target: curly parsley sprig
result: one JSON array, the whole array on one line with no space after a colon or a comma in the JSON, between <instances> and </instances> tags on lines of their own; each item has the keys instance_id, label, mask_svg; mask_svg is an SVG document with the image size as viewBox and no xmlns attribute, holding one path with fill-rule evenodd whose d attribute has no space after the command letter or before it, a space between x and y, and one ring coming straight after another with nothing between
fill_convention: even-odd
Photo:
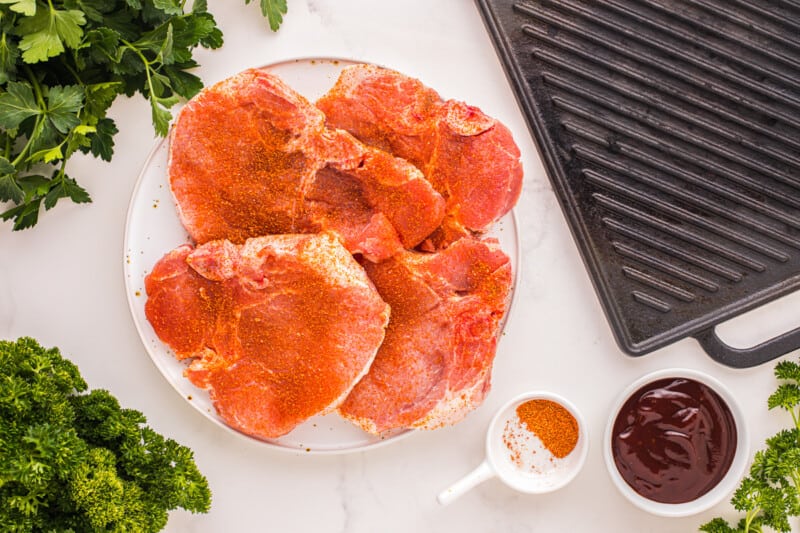
<instances>
[{"instance_id":1,"label":"curly parsley sprig","mask_svg":"<svg viewBox=\"0 0 800 533\"><path fill-rule=\"evenodd\" d=\"M792 531L791 519L800 515L800 364L790 361L782 361L775 366L775 376L782 382L777 389L768 399L768 409L780 408L790 413L794 427L781 431L766 441L766 448L756 453L748 477L744 478L730 501L736 510L746 513L734 527L722 518L716 518L700 527L701 532L716 533L763 532L768 528L783 533Z\"/></svg>"},{"instance_id":2,"label":"curly parsley sprig","mask_svg":"<svg viewBox=\"0 0 800 533\"><path fill-rule=\"evenodd\" d=\"M112 157L117 126L106 114L117 95L142 93L150 103L154 128L159 135L166 135L171 117L170 108L181 98L192 98L202 87L201 79L188 71L197 66L191 55L196 47L216 48L222 45L222 35L204 0L195 0L190 12L184 12L184 0L0 0L0 202L11 202L14 206L0 213L1 220L13 220L15 230L31 227L37 223L41 208L50 209L63 197L78 203L90 202L89 194L67 172L67 161L76 152L88 153L107 161Z\"/></svg>"},{"instance_id":3,"label":"curly parsley sprig","mask_svg":"<svg viewBox=\"0 0 800 533\"><path fill-rule=\"evenodd\" d=\"M14 342L0 340L0 496L0 531L9 532L111 532L158 532L166 526L169 510L182 508L194 513L205 513L210 509L211 495L207 480L198 469L191 450L147 427L145 416L139 411L123 408L112 394L102 389L89 390L78 369L55 348L46 349L30 338L22 338Z\"/></svg>"}]
</instances>

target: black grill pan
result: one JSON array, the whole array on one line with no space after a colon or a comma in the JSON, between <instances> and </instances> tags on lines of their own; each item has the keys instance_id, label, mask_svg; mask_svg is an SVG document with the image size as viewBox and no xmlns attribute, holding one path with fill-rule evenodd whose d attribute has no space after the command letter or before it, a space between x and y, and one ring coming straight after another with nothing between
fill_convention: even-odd
<instances>
[{"instance_id":1,"label":"black grill pan","mask_svg":"<svg viewBox=\"0 0 800 533\"><path fill-rule=\"evenodd\" d=\"M714 360L733 367L753 367L800 347L800 327L749 349L729 348L714 332L715 325L800 287L800 0L476 0L536 141L549 176L617 340L629 355L641 355L688 336L695 337Z\"/></svg>"}]
</instances>

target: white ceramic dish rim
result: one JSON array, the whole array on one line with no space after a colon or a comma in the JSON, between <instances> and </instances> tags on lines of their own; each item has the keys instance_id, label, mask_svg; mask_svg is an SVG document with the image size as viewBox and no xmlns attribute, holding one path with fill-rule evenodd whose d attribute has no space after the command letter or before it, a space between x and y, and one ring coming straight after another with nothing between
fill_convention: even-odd
<instances>
[{"instance_id":1,"label":"white ceramic dish rim","mask_svg":"<svg viewBox=\"0 0 800 533\"><path fill-rule=\"evenodd\" d=\"M590 448L590 438L586 424L582 414L574 404L566 398L556 393L542 390L536 390L523 393L507 401L497 412L491 422L487 431L486 444L486 452L487 460L498 477L504 483L515 490L531 494L544 494L561 489L573 480L583 468ZM520 474L505 475L501 472L507 469L497 463L497 452L492 450L496 444L495 435L503 433L497 426L507 421L509 412L528 400L549 400L559 404L568 410L576 420L578 425L578 441L572 453L578 453L570 463L569 468L557 473L558 481L549 485L544 485L526 482L524 477ZM511 480L522 480L518 483Z\"/></svg>"},{"instance_id":2,"label":"white ceramic dish rim","mask_svg":"<svg viewBox=\"0 0 800 533\"><path fill-rule=\"evenodd\" d=\"M658 516L669 517L686 517L706 511L732 494L745 471L749 458L749 436L744 415L738 402L731 392L721 381L701 371L685 368L668 368L649 373L635 380L619 394L610 412L604 435L603 454L607 469L614 485L630 501L639 508ZM657 380L672 377L693 379L710 387L724 400L731 412L736 426L737 440L734 458L725 476L714 488L699 498L690 502L671 504L653 501L637 493L622 477L615 464L611 447L613 426L619 411L630 395L643 386Z\"/></svg>"},{"instance_id":3,"label":"white ceramic dish rim","mask_svg":"<svg viewBox=\"0 0 800 533\"><path fill-rule=\"evenodd\" d=\"M185 401L184 393L163 368L162 354L157 354L145 340L148 334L146 327L137 317L135 307L138 303L134 301L135 288L129 285L130 275L129 263L126 259L130 251L130 238L129 229L136 205L136 201L148 167L163 144L170 142L168 137L155 142L138 175L128 206L123 234L123 280L129 309L139 337L152 362L178 395ZM206 418L226 431L248 441L263 444L267 448L295 454L314 455L339 455L375 449L397 441L413 434L415 430L407 430L385 437L381 437L370 443L349 448L311 448L303 449L285 445L251 436L236 430L214 417L210 416L202 406L195 402L187 402ZM513 276L509 304L502 323L498 340L498 349L502 339L502 333L508 327L514 306L521 273L521 243L518 220L515 210L511 210L506 216L510 222L515 250L513 261ZM279 60L258 68L275 68L280 66L306 62L323 62L337 64L369 63L371 61L339 57L309 56Z\"/></svg>"}]
</instances>

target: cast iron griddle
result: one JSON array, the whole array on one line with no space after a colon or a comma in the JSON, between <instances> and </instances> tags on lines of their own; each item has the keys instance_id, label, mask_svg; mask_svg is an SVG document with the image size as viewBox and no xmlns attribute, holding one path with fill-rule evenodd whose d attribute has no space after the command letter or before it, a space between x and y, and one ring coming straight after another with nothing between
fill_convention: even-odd
<instances>
[{"instance_id":1,"label":"cast iron griddle","mask_svg":"<svg viewBox=\"0 0 800 533\"><path fill-rule=\"evenodd\" d=\"M687 336L694 336L715 360L733 367L751 367L800 347L800 328L749 349L734 349L724 344L713 331L716 324L800 287L800 0L476 0L534 136L550 178L619 344L630 355L641 355Z\"/></svg>"}]
</instances>

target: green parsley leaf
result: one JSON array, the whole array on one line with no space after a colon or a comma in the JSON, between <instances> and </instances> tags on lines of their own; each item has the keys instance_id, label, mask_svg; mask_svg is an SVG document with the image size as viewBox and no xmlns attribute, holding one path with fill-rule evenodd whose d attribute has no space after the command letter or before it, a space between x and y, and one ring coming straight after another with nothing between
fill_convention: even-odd
<instances>
[{"instance_id":1,"label":"green parsley leaf","mask_svg":"<svg viewBox=\"0 0 800 533\"><path fill-rule=\"evenodd\" d=\"M7 158L0 156L0 175L7 175L16 173L16 168Z\"/></svg>"},{"instance_id":2,"label":"green parsley leaf","mask_svg":"<svg viewBox=\"0 0 800 533\"><path fill-rule=\"evenodd\" d=\"M32 16L37 12L36 0L0 0L0 4L5 4L10 5L10 10L17 13L20 13L27 16Z\"/></svg>"},{"instance_id":3,"label":"green parsley leaf","mask_svg":"<svg viewBox=\"0 0 800 533\"><path fill-rule=\"evenodd\" d=\"M200 45L206 48L212 49L216 49L222 46L223 42L223 36L221 30L216 27L216 23L213 17L207 13L200 13L191 18L195 28L195 35Z\"/></svg>"},{"instance_id":4,"label":"green parsley leaf","mask_svg":"<svg viewBox=\"0 0 800 533\"><path fill-rule=\"evenodd\" d=\"M287 12L287 5L286 0L260 0L262 14L268 19L271 31L276 31L278 30L283 21L283 17ZM245 4L249 4L252 0L245 0Z\"/></svg>"},{"instance_id":5,"label":"green parsley leaf","mask_svg":"<svg viewBox=\"0 0 800 533\"><path fill-rule=\"evenodd\" d=\"M45 197L44 204L46 210L51 209L56 203L59 198L69 198L75 203L87 203L91 202L90 197L86 190L81 187L72 179L65 175L60 176L62 177L53 180L53 185Z\"/></svg>"},{"instance_id":6,"label":"green parsley leaf","mask_svg":"<svg viewBox=\"0 0 800 533\"><path fill-rule=\"evenodd\" d=\"M700 527L700 531L708 533L736 533L737 530L729 526L729 525L724 519L720 518L716 518L711 521L705 524Z\"/></svg>"},{"instance_id":7,"label":"green parsley leaf","mask_svg":"<svg viewBox=\"0 0 800 533\"><path fill-rule=\"evenodd\" d=\"M31 200L16 207L10 209L0 214L0 219L5 221L9 220L13 220L13 230L16 231L33 227L38 221L38 215L43 197L38 197Z\"/></svg>"},{"instance_id":8,"label":"green parsley leaf","mask_svg":"<svg viewBox=\"0 0 800 533\"><path fill-rule=\"evenodd\" d=\"M54 124L51 120L42 120L37 122L36 127L31 135L29 146L29 150L31 154L26 161L31 164L43 161L46 154L52 154L51 150L56 147L62 144L65 138L64 134L60 133Z\"/></svg>"},{"instance_id":9,"label":"green parsley leaf","mask_svg":"<svg viewBox=\"0 0 800 533\"><path fill-rule=\"evenodd\" d=\"M59 55L64 52L65 47L75 49L80 45L83 34L81 27L86 22L83 12L76 10L58 10L53 7L38 9L34 16L23 18L18 26L18 30L23 36L19 43L19 48L23 50L22 57L26 63L36 63Z\"/></svg>"},{"instance_id":10,"label":"green parsley leaf","mask_svg":"<svg viewBox=\"0 0 800 533\"><path fill-rule=\"evenodd\" d=\"M184 98L189 99L196 95L203 87L202 80L195 75L178 68L168 66L164 68L164 72L168 78L171 86L174 92Z\"/></svg>"},{"instance_id":11,"label":"green parsley leaf","mask_svg":"<svg viewBox=\"0 0 800 533\"><path fill-rule=\"evenodd\" d=\"M27 118L40 114L42 112L36 102L32 87L27 82L9 82L6 86L6 92L0 95L0 126L8 130L16 128Z\"/></svg>"},{"instance_id":12,"label":"green parsley leaf","mask_svg":"<svg viewBox=\"0 0 800 533\"><path fill-rule=\"evenodd\" d=\"M287 12L287 5L286 0L261 0L261 8L263 13L268 17L270 28L273 31L277 31L282 23L283 21L283 17Z\"/></svg>"},{"instance_id":13,"label":"green parsley leaf","mask_svg":"<svg viewBox=\"0 0 800 533\"><path fill-rule=\"evenodd\" d=\"M731 500L732 506L746 515L738 521L736 528L731 528L723 518L716 518L699 528L709 533L728 533L732 531L746 533L762 532L767 527L782 533L789 533L792 529L792 518L800 516L800 493L798 485L800 481L800 418L796 410L800 403L800 365L794 362L785 361L777 364L774 372L778 379L785 380L768 399L768 408L782 407L791 414L793 424L791 428L782 430L766 440L766 447L756 452L748 476L742 480Z\"/></svg>"},{"instance_id":14,"label":"green parsley leaf","mask_svg":"<svg viewBox=\"0 0 800 533\"><path fill-rule=\"evenodd\" d=\"M181 97L190 98L202 88L201 79L187 71L197 66L192 56L197 47L216 48L222 44L222 35L204 0L193 1L191 12L184 12L185 0L0 0L0 147L6 147L0 154L0 200L17 204L0 214L1 220L14 220L14 230L35 225L42 208L50 209L63 197L80 203L88 201L88 193L66 174L65 165L77 150L108 161L113 155L116 126L106 115L113 101L120 93L132 96L137 92L145 96L151 105L154 127L159 135L166 135L172 115L169 110ZM21 500L17 504L23 509L37 504ZM39 175L46 170L53 171L50 179Z\"/></svg>"},{"instance_id":15,"label":"green parsley leaf","mask_svg":"<svg viewBox=\"0 0 800 533\"><path fill-rule=\"evenodd\" d=\"M59 199L66 196L63 190L63 184L59 179L59 182L53 186L45 196L44 200L44 204L45 210L49 210L54 207Z\"/></svg>"},{"instance_id":16,"label":"green parsley leaf","mask_svg":"<svg viewBox=\"0 0 800 533\"><path fill-rule=\"evenodd\" d=\"M793 383L783 383L768 399L768 405L769 409L780 407L790 411L797 406L800 405L800 386Z\"/></svg>"},{"instance_id":17,"label":"green parsley leaf","mask_svg":"<svg viewBox=\"0 0 800 533\"><path fill-rule=\"evenodd\" d=\"M768 448L777 450L782 453L786 451L794 448L800 445L800 429L796 428L789 429L784 429L780 431L775 435L767 439L766 443Z\"/></svg>"},{"instance_id":18,"label":"green parsley leaf","mask_svg":"<svg viewBox=\"0 0 800 533\"><path fill-rule=\"evenodd\" d=\"M0 201L11 201L18 203L22 201L24 197L24 193L20 186L16 183L16 169L7 158L0 156Z\"/></svg>"},{"instance_id":19,"label":"green parsley leaf","mask_svg":"<svg viewBox=\"0 0 800 533\"><path fill-rule=\"evenodd\" d=\"M30 161L35 162L53 163L64 158L64 155L62 149L62 144L59 144L53 147L41 149L32 154L29 158Z\"/></svg>"},{"instance_id":20,"label":"green parsley leaf","mask_svg":"<svg viewBox=\"0 0 800 533\"><path fill-rule=\"evenodd\" d=\"M116 75L124 79L121 92L129 96L141 89L141 83L134 83L142 78L138 75L142 73L146 70L147 66L142 62L141 58L136 55L131 47L119 47L116 56L111 66L111 71Z\"/></svg>"},{"instance_id":21,"label":"green parsley leaf","mask_svg":"<svg viewBox=\"0 0 800 533\"><path fill-rule=\"evenodd\" d=\"M50 179L40 175L30 175L19 178L18 181L25 193L26 197L32 197L46 194L49 190L51 185Z\"/></svg>"},{"instance_id":22,"label":"green parsley leaf","mask_svg":"<svg viewBox=\"0 0 800 533\"><path fill-rule=\"evenodd\" d=\"M173 51L173 28L172 24L168 24L167 29L156 59L158 61L164 65L168 65L174 63L175 57Z\"/></svg>"},{"instance_id":23,"label":"green parsley leaf","mask_svg":"<svg viewBox=\"0 0 800 533\"><path fill-rule=\"evenodd\" d=\"M156 8L169 15L183 15L183 9L180 3L176 0L153 0L153 4Z\"/></svg>"},{"instance_id":24,"label":"green parsley leaf","mask_svg":"<svg viewBox=\"0 0 800 533\"><path fill-rule=\"evenodd\" d=\"M78 9L84 13L87 19L87 20L102 23L104 19L104 14L108 13L110 9L116 9L116 0L64 0L64 6L70 9Z\"/></svg>"},{"instance_id":25,"label":"green parsley leaf","mask_svg":"<svg viewBox=\"0 0 800 533\"><path fill-rule=\"evenodd\" d=\"M117 31L104 27L88 30L79 49L80 53L76 55L76 60L81 68L86 68L87 64L99 65L103 64L107 64L114 61L116 57L120 39L120 35Z\"/></svg>"},{"instance_id":26,"label":"green parsley leaf","mask_svg":"<svg viewBox=\"0 0 800 533\"><path fill-rule=\"evenodd\" d=\"M13 79L17 70L16 62L19 56L19 51L17 46L12 40L8 39L5 33L0 36L0 85L4 84Z\"/></svg>"},{"instance_id":27,"label":"green parsley leaf","mask_svg":"<svg viewBox=\"0 0 800 533\"><path fill-rule=\"evenodd\" d=\"M84 153L90 153L91 139L87 136L96 133L96 126L85 124L80 124L72 130L66 141L66 147L64 151L64 159L68 159L73 154L79 150Z\"/></svg>"},{"instance_id":28,"label":"green parsley leaf","mask_svg":"<svg viewBox=\"0 0 800 533\"><path fill-rule=\"evenodd\" d=\"M136 12L129 9L123 9L117 8L116 10L106 13L103 18L102 27L109 28L119 33L121 37L129 41L136 40L141 34L143 30L141 25L141 21L135 15Z\"/></svg>"},{"instance_id":29,"label":"green parsley leaf","mask_svg":"<svg viewBox=\"0 0 800 533\"><path fill-rule=\"evenodd\" d=\"M121 52L128 50L147 53L148 52L154 55L159 53L167 36L168 29L167 25L160 25L153 30L143 34L139 39L132 43L132 48L130 47L120 49Z\"/></svg>"},{"instance_id":30,"label":"green parsley leaf","mask_svg":"<svg viewBox=\"0 0 800 533\"><path fill-rule=\"evenodd\" d=\"M175 63L185 63L191 60L191 49L199 44L207 48L215 49L222 45L223 40L221 32L216 26L213 17L207 13L200 13L178 20L174 22L175 31L174 40Z\"/></svg>"},{"instance_id":31,"label":"green parsley leaf","mask_svg":"<svg viewBox=\"0 0 800 533\"><path fill-rule=\"evenodd\" d=\"M177 100L177 96L174 99L166 100L155 98L150 98L151 106L151 115L157 134L165 138L169 131L169 123L172 119L172 115L168 108L170 106Z\"/></svg>"},{"instance_id":32,"label":"green parsley leaf","mask_svg":"<svg viewBox=\"0 0 800 533\"><path fill-rule=\"evenodd\" d=\"M46 60L62 53L64 49L62 42L56 33L48 30L41 30L25 35L19 43L19 48L23 50L22 56L25 63L34 63Z\"/></svg>"},{"instance_id":33,"label":"green parsley leaf","mask_svg":"<svg viewBox=\"0 0 800 533\"><path fill-rule=\"evenodd\" d=\"M83 34L82 27L86 21L83 12L76 10L61 10L51 9L51 24L55 25L55 30L57 34L68 48L74 49L78 47L81 41Z\"/></svg>"},{"instance_id":34,"label":"green parsley leaf","mask_svg":"<svg viewBox=\"0 0 800 533\"><path fill-rule=\"evenodd\" d=\"M116 126L113 120L108 118L103 118L98 121L96 125L96 132L90 136L91 140L91 153L96 156L106 161L110 161L113 154L114 144L113 137L118 131Z\"/></svg>"},{"instance_id":35,"label":"green parsley leaf","mask_svg":"<svg viewBox=\"0 0 800 533\"><path fill-rule=\"evenodd\" d=\"M41 204L50 187L50 180L40 175L30 175L18 178L17 182L23 191L25 202L18 206L8 210L0 214L0 219L5 220L14 219L13 229L18 230L25 229L31 227L37 223Z\"/></svg>"},{"instance_id":36,"label":"green parsley leaf","mask_svg":"<svg viewBox=\"0 0 800 533\"><path fill-rule=\"evenodd\" d=\"M775 375L777 379L788 380L792 380L800 382L800 364L787 360L785 360L778 363L775 368Z\"/></svg>"},{"instance_id":37,"label":"green parsley leaf","mask_svg":"<svg viewBox=\"0 0 800 533\"><path fill-rule=\"evenodd\" d=\"M14 343L0 340L0 442L0 464L3 468L3 489L0 493L0 521L3 531L84 532L157 532L165 528L170 510L180 507L192 512L208 512L211 497L207 481L195 464L192 451L146 426L146 419L141 412L120 406L119 401L107 391L96 389L89 392L78 368L55 349L44 349L34 339L24 338Z\"/></svg>"},{"instance_id":38,"label":"green parsley leaf","mask_svg":"<svg viewBox=\"0 0 800 533\"><path fill-rule=\"evenodd\" d=\"M171 88L170 80L166 75L153 71L151 74L151 90L150 90L152 97L159 98L169 95ZM177 99L176 101L172 103L177 103Z\"/></svg>"},{"instance_id":39,"label":"green parsley leaf","mask_svg":"<svg viewBox=\"0 0 800 533\"><path fill-rule=\"evenodd\" d=\"M97 122L105 116L108 109L117 95L118 95L123 83L116 81L111 82L97 83L84 86L85 96L85 105L83 109L84 120L89 124L93 124Z\"/></svg>"},{"instance_id":40,"label":"green parsley leaf","mask_svg":"<svg viewBox=\"0 0 800 533\"><path fill-rule=\"evenodd\" d=\"M80 86L75 85L50 87L47 98L48 105L46 115L58 131L65 134L80 124L82 120L77 116L83 105L84 91Z\"/></svg>"}]
</instances>

